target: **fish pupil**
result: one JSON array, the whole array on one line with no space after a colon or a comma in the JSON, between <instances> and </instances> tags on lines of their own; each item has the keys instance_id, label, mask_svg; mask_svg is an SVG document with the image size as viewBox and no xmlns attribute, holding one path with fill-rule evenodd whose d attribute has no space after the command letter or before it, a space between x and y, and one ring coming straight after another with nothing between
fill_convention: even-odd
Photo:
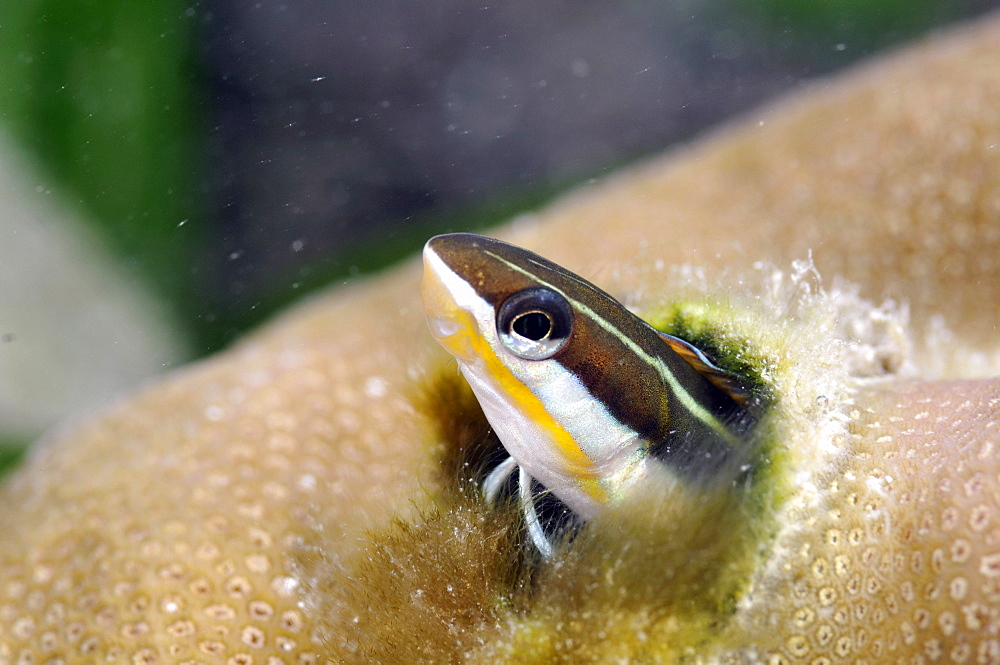
<instances>
[{"instance_id":1,"label":"fish pupil","mask_svg":"<svg viewBox=\"0 0 1000 665\"><path fill-rule=\"evenodd\" d=\"M539 341L546 338L552 331L552 319L546 314L539 311L530 311L515 318L512 323L512 328L513 332L525 338L535 341Z\"/></svg>"}]
</instances>

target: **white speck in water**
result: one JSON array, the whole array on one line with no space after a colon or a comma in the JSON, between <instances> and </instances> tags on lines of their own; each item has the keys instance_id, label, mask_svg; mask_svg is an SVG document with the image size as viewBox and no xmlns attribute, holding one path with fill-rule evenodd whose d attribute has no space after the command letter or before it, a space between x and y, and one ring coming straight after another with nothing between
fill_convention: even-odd
<instances>
[{"instance_id":1,"label":"white speck in water","mask_svg":"<svg viewBox=\"0 0 1000 665\"><path fill-rule=\"evenodd\" d=\"M179 222L177 226L179 227L183 226L189 221L188 219L184 219Z\"/></svg>"},{"instance_id":2,"label":"white speck in water","mask_svg":"<svg viewBox=\"0 0 1000 665\"><path fill-rule=\"evenodd\" d=\"M370 397L376 398L383 397L387 392L388 384L383 378L376 376L372 376L367 379L364 386L365 393Z\"/></svg>"},{"instance_id":3,"label":"white speck in water","mask_svg":"<svg viewBox=\"0 0 1000 665\"><path fill-rule=\"evenodd\" d=\"M839 43L834 46L836 51L843 51L847 48L845 43Z\"/></svg>"},{"instance_id":4,"label":"white speck in water","mask_svg":"<svg viewBox=\"0 0 1000 665\"><path fill-rule=\"evenodd\" d=\"M163 606L164 611L168 613L174 613L178 611L179 607L178 603L174 601L166 601Z\"/></svg>"},{"instance_id":5,"label":"white speck in water","mask_svg":"<svg viewBox=\"0 0 1000 665\"><path fill-rule=\"evenodd\" d=\"M318 76L311 79L311 82L319 82L324 80L328 77L324 76Z\"/></svg>"},{"instance_id":6,"label":"white speck in water","mask_svg":"<svg viewBox=\"0 0 1000 665\"><path fill-rule=\"evenodd\" d=\"M224 411L220 407L216 406L210 406L205 409L204 414L207 419L211 421L218 421L222 419L224 415Z\"/></svg>"},{"instance_id":7,"label":"white speck in water","mask_svg":"<svg viewBox=\"0 0 1000 665\"><path fill-rule=\"evenodd\" d=\"M301 239L296 239L291 244L291 249L295 252L301 251L304 247L305 242Z\"/></svg>"},{"instance_id":8,"label":"white speck in water","mask_svg":"<svg viewBox=\"0 0 1000 665\"><path fill-rule=\"evenodd\" d=\"M577 58L570 63L570 68L573 75L579 78L583 78L589 75L590 71L589 63L585 59Z\"/></svg>"},{"instance_id":9,"label":"white speck in water","mask_svg":"<svg viewBox=\"0 0 1000 665\"><path fill-rule=\"evenodd\" d=\"M310 491L316 489L316 479L314 475L310 474L305 474L299 477L298 484L299 488L305 491Z\"/></svg>"}]
</instances>

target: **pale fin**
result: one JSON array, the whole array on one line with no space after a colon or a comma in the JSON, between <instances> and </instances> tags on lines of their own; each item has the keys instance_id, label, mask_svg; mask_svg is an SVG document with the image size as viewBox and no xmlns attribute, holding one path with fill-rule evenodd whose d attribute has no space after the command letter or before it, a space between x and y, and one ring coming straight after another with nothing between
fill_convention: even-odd
<instances>
[{"instance_id":1,"label":"pale fin","mask_svg":"<svg viewBox=\"0 0 1000 665\"><path fill-rule=\"evenodd\" d=\"M492 507L496 500L503 486L517 467L517 461L512 457L508 457L503 461L487 476L482 485L482 490L484 498L488 506Z\"/></svg>"},{"instance_id":2,"label":"pale fin","mask_svg":"<svg viewBox=\"0 0 1000 665\"><path fill-rule=\"evenodd\" d=\"M665 333L657 331L661 338L680 356L717 388L722 391L742 407L747 407L751 405L753 398L751 394L737 377L714 365L703 352L689 343L681 339Z\"/></svg>"},{"instance_id":3,"label":"pale fin","mask_svg":"<svg viewBox=\"0 0 1000 665\"><path fill-rule=\"evenodd\" d=\"M519 479L520 501L526 524L527 531L533 543L545 559L551 558L553 554L553 547L546 537L535 508L531 487L533 478L523 467L519 467Z\"/></svg>"}]
</instances>

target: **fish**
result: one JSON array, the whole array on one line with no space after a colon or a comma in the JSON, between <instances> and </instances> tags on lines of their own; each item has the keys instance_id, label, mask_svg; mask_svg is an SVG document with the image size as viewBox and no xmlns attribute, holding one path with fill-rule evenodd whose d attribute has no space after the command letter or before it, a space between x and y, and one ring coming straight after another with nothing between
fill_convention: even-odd
<instances>
[{"instance_id":1,"label":"fish","mask_svg":"<svg viewBox=\"0 0 1000 665\"><path fill-rule=\"evenodd\" d=\"M467 232L433 236L424 246L422 296L429 332L454 359L508 455L482 480L482 494L492 504L515 473L518 497L530 539L546 559L552 556L556 545L537 514L538 497L550 493L585 523L648 476L663 477L664 468L678 482L710 484L733 476L733 469L746 470L752 457L751 433L757 399L738 377L718 367L705 351L680 338L659 331L591 282L528 250L488 237Z\"/></svg>"}]
</instances>

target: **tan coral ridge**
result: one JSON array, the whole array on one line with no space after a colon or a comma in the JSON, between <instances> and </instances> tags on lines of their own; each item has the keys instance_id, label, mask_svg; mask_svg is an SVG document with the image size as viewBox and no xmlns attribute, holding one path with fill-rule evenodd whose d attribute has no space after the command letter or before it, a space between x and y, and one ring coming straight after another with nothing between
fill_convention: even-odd
<instances>
[{"instance_id":1,"label":"tan coral ridge","mask_svg":"<svg viewBox=\"0 0 1000 665\"><path fill-rule=\"evenodd\" d=\"M1000 662L1000 455L1000 380L964 378L999 374L995 305L1000 299L1000 93L1000 21L992 19L923 44L801 95L705 141L570 196L514 229L518 240L647 309L667 301L657 288L670 266L688 266L711 282L721 275L735 292L752 294L757 285L737 284L765 261L781 270L810 254L828 284L841 277L855 284L862 298L909 302L907 329L891 329L901 310L841 322L844 337L896 341L871 344L867 372L886 375L857 385L834 463L801 480L813 499L788 503L789 521L753 588L711 643L688 659L783 663ZM294 563L306 543L324 556L329 576L347 572L375 535L393 533L392 519L414 526L436 491L434 447L410 400L421 377L443 361L422 329L415 264L312 301L214 359L186 369L99 417L49 437L0 491L0 663L153 662L307 663L325 660L338 636L328 635ZM510 627L473 622L454 629L481 632L466 643L472 657L503 658L502 643L489 641Z\"/></svg>"}]
</instances>

